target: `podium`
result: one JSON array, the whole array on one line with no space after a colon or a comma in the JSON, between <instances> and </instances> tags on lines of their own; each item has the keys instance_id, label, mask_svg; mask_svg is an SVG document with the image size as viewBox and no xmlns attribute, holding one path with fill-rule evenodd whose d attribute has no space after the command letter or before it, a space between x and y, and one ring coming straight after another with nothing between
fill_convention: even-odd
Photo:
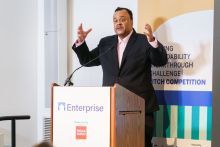
<instances>
[{"instance_id":1,"label":"podium","mask_svg":"<svg viewBox=\"0 0 220 147\"><path fill-rule=\"evenodd\" d=\"M52 95L51 102L52 100L51 113L52 118L51 139L53 144L57 147L71 146L78 147L89 147L93 146L98 147L144 147L144 142L145 136L144 132L145 128L145 103L144 99L138 96L120 85L116 84L112 87L65 87L54 84L52 87Z\"/></svg>"}]
</instances>

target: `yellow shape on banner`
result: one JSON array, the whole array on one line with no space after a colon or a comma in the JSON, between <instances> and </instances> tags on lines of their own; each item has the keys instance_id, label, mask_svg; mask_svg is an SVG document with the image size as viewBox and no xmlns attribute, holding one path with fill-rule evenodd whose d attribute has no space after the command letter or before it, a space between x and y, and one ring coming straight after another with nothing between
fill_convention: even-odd
<instances>
[{"instance_id":1,"label":"yellow shape on banner","mask_svg":"<svg viewBox=\"0 0 220 147\"><path fill-rule=\"evenodd\" d=\"M138 0L138 32L140 32L140 33L144 31L144 23L149 23L152 27L154 32L161 24L162 24L168 20L179 15L181 15L187 13L196 11L209 10L213 10L214 8L214 0ZM191 22L187 22L185 23L189 23Z\"/></svg>"}]
</instances>

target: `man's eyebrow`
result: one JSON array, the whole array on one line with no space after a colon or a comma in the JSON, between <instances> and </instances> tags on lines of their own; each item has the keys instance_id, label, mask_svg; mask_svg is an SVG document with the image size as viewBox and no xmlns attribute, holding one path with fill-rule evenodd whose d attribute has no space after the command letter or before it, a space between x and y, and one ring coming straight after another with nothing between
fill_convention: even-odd
<instances>
[{"instance_id":1,"label":"man's eyebrow","mask_svg":"<svg viewBox=\"0 0 220 147\"><path fill-rule=\"evenodd\" d=\"M118 16L121 18L125 18L127 16ZM113 19L116 19L116 17L113 17Z\"/></svg>"}]
</instances>

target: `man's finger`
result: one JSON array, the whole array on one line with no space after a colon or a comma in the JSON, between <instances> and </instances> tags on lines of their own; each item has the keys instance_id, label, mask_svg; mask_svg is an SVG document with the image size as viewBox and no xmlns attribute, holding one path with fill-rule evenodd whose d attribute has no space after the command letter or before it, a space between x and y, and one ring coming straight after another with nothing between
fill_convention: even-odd
<instances>
[{"instance_id":1,"label":"man's finger","mask_svg":"<svg viewBox=\"0 0 220 147\"><path fill-rule=\"evenodd\" d=\"M82 30L83 28L82 29L82 24L81 22L78 28L78 30Z\"/></svg>"},{"instance_id":2,"label":"man's finger","mask_svg":"<svg viewBox=\"0 0 220 147\"><path fill-rule=\"evenodd\" d=\"M147 30L151 30L151 26L149 24L145 24L145 29Z\"/></svg>"},{"instance_id":3,"label":"man's finger","mask_svg":"<svg viewBox=\"0 0 220 147\"><path fill-rule=\"evenodd\" d=\"M92 30L92 28L91 28L85 32L87 34L91 32Z\"/></svg>"},{"instance_id":4,"label":"man's finger","mask_svg":"<svg viewBox=\"0 0 220 147\"><path fill-rule=\"evenodd\" d=\"M144 35L149 36L150 35L149 32L144 32Z\"/></svg>"}]
</instances>

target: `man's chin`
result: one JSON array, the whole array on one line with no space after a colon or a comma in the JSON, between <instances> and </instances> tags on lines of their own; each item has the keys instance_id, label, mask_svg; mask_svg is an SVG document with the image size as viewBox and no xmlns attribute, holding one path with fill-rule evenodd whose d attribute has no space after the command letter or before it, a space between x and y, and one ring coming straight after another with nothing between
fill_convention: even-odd
<instances>
[{"instance_id":1,"label":"man's chin","mask_svg":"<svg viewBox=\"0 0 220 147\"><path fill-rule=\"evenodd\" d=\"M125 33L122 31L117 31L116 34L119 35L123 35Z\"/></svg>"}]
</instances>

